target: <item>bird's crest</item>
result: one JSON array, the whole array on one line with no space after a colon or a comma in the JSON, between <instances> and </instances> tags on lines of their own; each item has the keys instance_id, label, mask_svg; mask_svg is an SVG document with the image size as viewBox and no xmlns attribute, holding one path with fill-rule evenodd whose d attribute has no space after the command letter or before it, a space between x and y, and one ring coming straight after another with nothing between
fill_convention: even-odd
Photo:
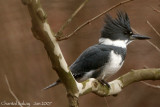
<instances>
[{"instance_id":1,"label":"bird's crest","mask_svg":"<svg viewBox=\"0 0 160 107\"><path fill-rule=\"evenodd\" d=\"M117 14L117 18L113 18L109 15L107 14L105 19L105 23L104 27L101 32L101 37L106 38L112 38L113 40L117 38L116 37L115 35L117 35L119 33L130 32L132 31L130 27L130 23L129 18L126 12L118 11Z\"/></svg>"}]
</instances>

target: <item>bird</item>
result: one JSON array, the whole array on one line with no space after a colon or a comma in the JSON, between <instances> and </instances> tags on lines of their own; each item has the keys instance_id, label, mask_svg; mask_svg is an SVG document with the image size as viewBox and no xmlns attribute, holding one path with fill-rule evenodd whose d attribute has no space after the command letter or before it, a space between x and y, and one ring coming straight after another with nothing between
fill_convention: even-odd
<instances>
[{"instance_id":1,"label":"bird","mask_svg":"<svg viewBox=\"0 0 160 107\"><path fill-rule=\"evenodd\" d=\"M104 22L106 22L105 23L101 31L101 35L99 39L99 43L95 44L96 45L91 46L84 51L82 53L69 68L71 72L74 77L78 82L82 82L90 78L94 78L98 80L100 82L105 85L110 85L106 82L106 78L107 79L119 71L123 64L124 63L127 51L127 45L131 43L132 41L137 40L143 40L150 39L150 37L139 34L135 34L132 30L130 25L130 21L127 13L123 11L118 11L116 15L118 17L114 18L108 14L106 14ZM50 85L43 89L44 90L48 89L61 83L61 82L60 78L58 80Z\"/></svg>"}]
</instances>

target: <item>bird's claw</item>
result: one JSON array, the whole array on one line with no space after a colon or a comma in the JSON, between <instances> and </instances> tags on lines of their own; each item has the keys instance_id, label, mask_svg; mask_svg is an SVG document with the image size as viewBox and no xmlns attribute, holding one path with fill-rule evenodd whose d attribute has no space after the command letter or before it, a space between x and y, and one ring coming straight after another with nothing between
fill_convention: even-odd
<instances>
[{"instance_id":1,"label":"bird's claw","mask_svg":"<svg viewBox=\"0 0 160 107\"><path fill-rule=\"evenodd\" d=\"M109 83L103 80L97 80L103 85L107 85L108 88L110 88L110 85L108 84Z\"/></svg>"}]
</instances>

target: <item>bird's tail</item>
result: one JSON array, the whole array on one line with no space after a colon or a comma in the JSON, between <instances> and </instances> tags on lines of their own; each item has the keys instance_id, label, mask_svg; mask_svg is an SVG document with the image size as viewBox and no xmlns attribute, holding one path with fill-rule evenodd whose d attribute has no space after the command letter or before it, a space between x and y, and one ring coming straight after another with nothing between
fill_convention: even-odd
<instances>
[{"instance_id":1,"label":"bird's tail","mask_svg":"<svg viewBox=\"0 0 160 107\"><path fill-rule=\"evenodd\" d=\"M53 87L59 85L57 84L61 83L60 79L57 80L57 81L44 88L41 90L45 90Z\"/></svg>"}]
</instances>

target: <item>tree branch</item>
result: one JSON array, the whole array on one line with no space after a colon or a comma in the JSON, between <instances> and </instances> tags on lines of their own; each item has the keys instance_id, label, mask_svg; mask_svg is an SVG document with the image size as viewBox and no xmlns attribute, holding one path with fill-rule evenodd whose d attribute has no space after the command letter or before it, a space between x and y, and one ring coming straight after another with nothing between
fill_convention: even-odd
<instances>
[{"instance_id":1,"label":"tree branch","mask_svg":"<svg viewBox=\"0 0 160 107\"><path fill-rule=\"evenodd\" d=\"M149 44L155 48L158 52L160 52L160 48L158 47L150 41L148 40L146 40Z\"/></svg>"},{"instance_id":2,"label":"tree branch","mask_svg":"<svg viewBox=\"0 0 160 107\"><path fill-rule=\"evenodd\" d=\"M89 0L85 0L74 12L70 17L63 25L60 29L55 36L57 37L55 38L60 38L61 36L62 34L63 36L63 30L68 26L66 25L70 25L69 24L76 15L85 5L88 1Z\"/></svg>"},{"instance_id":3,"label":"tree branch","mask_svg":"<svg viewBox=\"0 0 160 107\"><path fill-rule=\"evenodd\" d=\"M154 30L159 37L160 37L160 33L153 27L151 23L147 20L147 24Z\"/></svg>"},{"instance_id":4,"label":"tree branch","mask_svg":"<svg viewBox=\"0 0 160 107\"><path fill-rule=\"evenodd\" d=\"M79 85L79 91L81 95L88 94L86 93L92 92L100 96L104 96L113 95L120 93L122 90L122 89L131 84L135 82L138 82L144 80L160 80L160 68L158 69L144 69L136 70L132 70L129 72L110 82L109 81L110 88L107 87L109 86L104 86L96 80L94 79L90 79L82 83L83 85L83 87Z\"/></svg>"},{"instance_id":5,"label":"tree branch","mask_svg":"<svg viewBox=\"0 0 160 107\"><path fill-rule=\"evenodd\" d=\"M67 95L69 100L69 106L72 107L77 107L78 105L78 89L76 84L77 84L69 69L68 70L68 66L62 54L59 46L56 40L55 35L51 30L49 25L47 22L47 16L42 8L39 0L22 0L23 4L26 4L28 8L30 15L32 19L32 30L33 34L37 39L42 41L49 57L51 61L52 65L52 68L55 69L60 79L64 85L67 91Z\"/></svg>"},{"instance_id":6,"label":"tree branch","mask_svg":"<svg viewBox=\"0 0 160 107\"><path fill-rule=\"evenodd\" d=\"M14 98L18 103L19 106L22 107L23 107L20 102L19 100L14 93L11 88L8 80L6 75L4 76L5 78L5 80L8 87L9 91Z\"/></svg>"},{"instance_id":7,"label":"tree branch","mask_svg":"<svg viewBox=\"0 0 160 107\"><path fill-rule=\"evenodd\" d=\"M155 85L147 83L147 82L142 81L140 82L152 88L160 89L160 86L159 85Z\"/></svg>"},{"instance_id":8,"label":"tree branch","mask_svg":"<svg viewBox=\"0 0 160 107\"><path fill-rule=\"evenodd\" d=\"M153 7L151 7L152 9L158 13L160 13L160 10L157 9Z\"/></svg>"},{"instance_id":9,"label":"tree branch","mask_svg":"<svg viewBox=\"0 0 160 107\"><path fill-rule=\"evenodd\" d=\"M156 80L160 79L160 69L147 69L137 70L133 70L126 74L113 81L109 82L110 88L99 83L98 80L91 78L81 83L77 83L72 75L64 58L61 51L59 46L56 40L55 35L51 30L49 25L47 22L47 16L41 6L39 0L22 0L23 3L27 5L30 15L32 19L32 31L34 36L43 43L49 57L51 61L53 69L55 69L59 77L64 85L66 89L70 107L78 107L78 99L79 95L82 95L92 92L100 96L105 96L117 94L125 87L131 83L143 80ZM131 1L132 0L128 0L127 2ZM119 5L123 3L121 1L121 3Z\"/></svg>"},{"instance_id":10,"label":"tree branch","mask_svg":"<svg viewBox=\"0 0 160 107\"><path fill-rule=\"evenodd\" d=\"M72 33L66 36L60 37L62 38L57 38L58 41L65 40L72 36L78 31L88 24L97 19L106 13L121 5L132 1L134 0L126 0L124 1L123 1L113 6L106 10L94 17L90 19L81 25L76 28Z\"/></svg>"}]
</instances>

